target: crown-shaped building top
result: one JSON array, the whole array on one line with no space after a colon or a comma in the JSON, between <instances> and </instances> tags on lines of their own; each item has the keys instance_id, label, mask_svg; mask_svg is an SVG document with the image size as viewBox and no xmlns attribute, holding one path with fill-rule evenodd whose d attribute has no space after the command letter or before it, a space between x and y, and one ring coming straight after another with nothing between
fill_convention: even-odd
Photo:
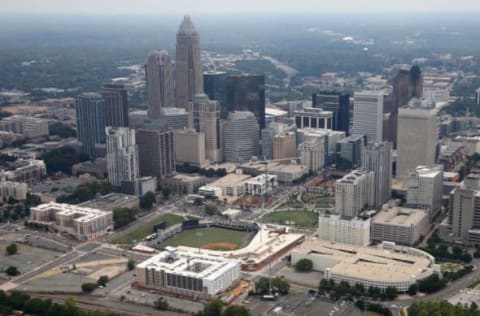
<instances>
[{"instance_id":1,"label":"crown-shaped building top","mask_svg":"<svg viewBox=\"0 0 480 316\"><path fill-rule=\"evenodd\" d=\"M184 35L189 36L194 35L198 35L198 34L192 21L189 15L185 15L183 20L181 24L180 25L177 35Z\"/></svg>"}]
</instances>

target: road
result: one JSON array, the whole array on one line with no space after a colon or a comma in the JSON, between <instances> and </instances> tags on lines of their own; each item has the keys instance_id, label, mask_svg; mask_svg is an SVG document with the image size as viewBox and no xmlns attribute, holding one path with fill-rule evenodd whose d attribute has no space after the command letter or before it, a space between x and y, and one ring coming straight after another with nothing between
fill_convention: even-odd
<instances>
[{"instance_id":1,"label":"road","mask_svg":"<svg viewBox=\"0 0 480 316\"><path fill-rule=\"evenodd\" d=\"M63 303L67 297L75 298L76 306L81 309L93 311L100 310L123 314L134 315L156 315L175 316L186 315L181 313L166 311L156 311L153 307L114 300L108 298L92 296L93 295L75 295L69 294L67 295L28 293L31 296L46 299L50 299L54 302L59 303Z\"/></svg>"}]
</instances>

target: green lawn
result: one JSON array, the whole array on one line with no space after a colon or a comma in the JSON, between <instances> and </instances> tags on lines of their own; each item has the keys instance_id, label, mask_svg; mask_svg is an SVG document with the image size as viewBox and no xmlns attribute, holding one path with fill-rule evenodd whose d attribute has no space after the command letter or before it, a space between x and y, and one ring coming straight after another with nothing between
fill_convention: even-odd
<instances>
[{"instance_id":1,"label":"green lawn","mask_svg":"<svg viewBox=\"0 0 480 316\"><path fill-rule=\"evenodd\" d=\"M180 216L173 214L165 214L154 220L138 227L138 228L131 232L125 235L114 240L113 243L130 245L135 240L139 241L142 240L147 236L153 233L153 227L161 222L166 221L166 226L168 227L181 222L185 219ZM193 218L192 216L188 219Z\"/></svg>"},{"instance_id":2,"label":"green lawn","mask_svg":"<svg viewBox=\"0 0 480 316\"><path fill-rule=\"evenodd\" d=\"M237 244L240 247L243 243L243 241L247 233L243 231L238 231L227 229L215 227L211 227L209 228L202 228L192 229L186 230L175 236L167 240L162 246L184 246L195 247L197 248L209 243L225 242Z\"/></svg>"},{"instance_id":3,"label":"green lawn","mask_svg":"<svg viewBox=\"0 0 480 316\"><path fill-rule=\"evenodd\" d=\"M318 227L318 219L319 215L315 212L303 211L282 211L270 213L262 217L261 221L265 223L272 223L284 225L288 225L305 228L314 227Z\"/></svg>"}]
</instances>

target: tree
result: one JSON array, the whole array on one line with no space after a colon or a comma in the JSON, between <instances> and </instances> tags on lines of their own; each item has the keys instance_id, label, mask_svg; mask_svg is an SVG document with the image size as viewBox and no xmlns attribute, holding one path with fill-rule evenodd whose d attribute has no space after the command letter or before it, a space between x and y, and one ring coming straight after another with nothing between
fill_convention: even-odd
<instances>
[{"instance_id":1,"label":"tree","mask_svg":"<svg viewBox=\"0 0 480 316\"><path fill-rule=\"evenodd\" d=\"M205 206L205 210L208 215L213 216L211 215L216 215L218 213L218 209L216 205L212 204L208 204Z\"/></svg>"},{"instance_id":2,"label":"tree","mask_svg":"<svg viewBox=\"0 0 480 316\"><path fill-rule=\"evenodd\" d=\"M51 136L55 135L61 137L61 138L76 137L76 131L71 127L60 122L55 122L49 125L49 135Z\"/></svg>"},{"instance_id":3,"label":"tree","mask_svg":"<svg viewBox=\"0 0 480 316\"><path fill-rule=\"evenodd\" d=\"M223 307L223 303L221 300L216 298L217 299L213 299L209 304L205 306L204 310L199 314L202 316L222 316Z\"/></svg>"},{"instance_id":4,"label":"tree","mask_svg":"<svg viewBox=\"0 0 480 316\"><path fill-rule=\"evenodd\" d=\"M154 307L159 310L168 310L169 304L168 306L168 302L162 297L159 297L154 303Z\"/></svg>"},{"instance_id":5,"label":"tree","mask_svg":"<svg viewBox=\"0 0 480 316\"><path fill-rule=\"evenodd\" d=\"M124 226L134 221L137 214L139 210L135 208L115 208L113 211L113 217L114 227L117 228Z\"/></svg>"},{"instance_id":6,"label":"tree","mask_svg":"<svg viewBox=\"0 0 480 316\"><path fill-rule=\"evenodd\" d=\"M295 269L298 271L303 272L307 272L311 271L313 267L313 263L312 260L304 258L304 259L299 260L295 265Z\"/></svg>"},{"instance_id":7,"label":"tree","mask_svg":"<svg viewBox=\"0 0 480 316\"><path fill-rule=\"evenodd\" d=\"M127 268L130 272L131 271L135 268L135 261L133 259L129 259L127 263Z\"/></svg>"},{"instance_id":8,"label":"tree","mask_svg":"<svg viewBox=\"0 0 480 316\"><path fill-rule=\"evenodd\" d=\"M224 310L223 315L224 316L249 316L251 315L249 310L244 306L238 305L231 305Z\"/></svg>"},{"instance_id":9,"label":"tree","mask_svg":"<svg viewBox=\"0 0 480 316\"><path fill-rule=\"evenodd\" d=\"M140 207L144 210L151 210L155 202L155 195L153 192L149 191L140 197Z\"/></svg>"},{"instance_id":10,"label":"tree","mask_svg":"<svg viewBox=\"0 0 480 316\"><path fill-rule=\"evenodd\" d=\"M94 291L97 287L97 284L95 283L83 283L81 286L83 292L90 293Z\"/></svg>"},{"instance_id":11,"label":"tree","mask_svg":"<svg viewBox=\"0 0 480 316\"><path fill-rule=\"evenodd\" d=\"M16 267L14 266L9 266L5 271L6 274L10 276L16 276L20 274L20 273Z\"/></svg>"},{"instance_id":12,"label":"tree","mask_svg":"<svg viewBox=\"0 0 480 316\"><path fill-rule=\"evenodd\" d=\"M171 193L171 188L167 186L166 186L162 188L162 194L164 199L167 200L168 200Z\"/></svg>"},{"instance_id":13,"label":"tree","mask_svg":"<svg viewBox=\"0 0 480 316\"><path fill-rule=\"evenodd\" d=\"M415 283L413 283L413 284L409 286L408 291L407 291L410 296L413 296L417 294L418 289L418 285Z\"/></svg>"},{"instance_id":14,"label":"tree","mask_svg":"<svg viewBox=\"0 0 480 316\"><path fill-rule=\"evenodd\" d=\"M394 287L390 286L386 288L384 294L385 292L385 297L389 300L393 300L398 296L397 289Z\"/></svg>"},{"instance_id":15,"label":"tree","mask_svg":"<svg viewBox=\"0 0 480 316\"><path fill-rule=\"evenodd\" d=\"M108 276L106 275L102 275L102 277L101 275L97 281L97 285L99 286L103 286L105 287L109 280Z\"/></svg>"},{"instance_id":16,"label":"tree","mask_svg":"<svg viewBox=\"0 0 480 316\"><path fill-rule=\"evenodd\" d=\"M19 202L13 197L11 195L8 199L7 203L10 205L13 205Z\"/></svg>"},{"instance_id":17,"label":"tree","mask_svg":"<svg viewBox=\"0 0 480 316\"><path fill-rule=\"evenodd\" d=\"M10 245L6 247L6 251L8 255L13 255L17 253L18 252L18 248L16 244L17 243L11 243Z\"/></svg>"}]
</instances>

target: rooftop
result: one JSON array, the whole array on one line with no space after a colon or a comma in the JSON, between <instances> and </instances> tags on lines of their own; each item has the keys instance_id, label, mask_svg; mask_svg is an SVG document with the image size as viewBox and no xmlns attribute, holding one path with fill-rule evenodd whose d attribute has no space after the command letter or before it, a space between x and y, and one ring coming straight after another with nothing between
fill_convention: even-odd
<instances>
[{"instance_id":1,"label":"rooftop","mask_svg":"<svg viewBox=\"0 0 480 316\"><path fill-rule=\"evenodd\" d=\"M392 207L384 208L375 215L372 221L372 224L382 224L400 226L404 226L408 227L414 225L416 225L427 217L429 216L425 211L421 209L408 208L402 207L394 206Z\"/></svg>"},{"instance_id":2,"label":"rooftop","mask_svg":"<svg viewBox=\"0 0 480 316\"><path fill-rule=\"evenodd\" d=\"M306 241L295 250L302 254L318 255L332 261L333 265L330 269L331 273L345 276L353 278L360 278L377 282L403 282L408 281L423 273L428 271L434 263L434 258L428 254L416 249L396 246L391 249L386 249L380 246L376 247L358 246L347 244L329 242L313 238Z\"/></svg>"},{"instance_id":3,"label":"rooftop","mask_svg":"<svg viewBox=\"0 0 480 316\"><path fill-rule=\"evenodd\" d=\"M239 265L239 261L232 259L228 259L217 256L213 256L205 253L200 253L196 250L180 249L172 247L167 247L166 250L148 259L137 265L137 268L146 269L153 269L159 271L163 271L166 273L180 274L184 276L189 276L195 278L209 279L214 280L217 276L234 267Z\"/></svg>"}]
</instances>

